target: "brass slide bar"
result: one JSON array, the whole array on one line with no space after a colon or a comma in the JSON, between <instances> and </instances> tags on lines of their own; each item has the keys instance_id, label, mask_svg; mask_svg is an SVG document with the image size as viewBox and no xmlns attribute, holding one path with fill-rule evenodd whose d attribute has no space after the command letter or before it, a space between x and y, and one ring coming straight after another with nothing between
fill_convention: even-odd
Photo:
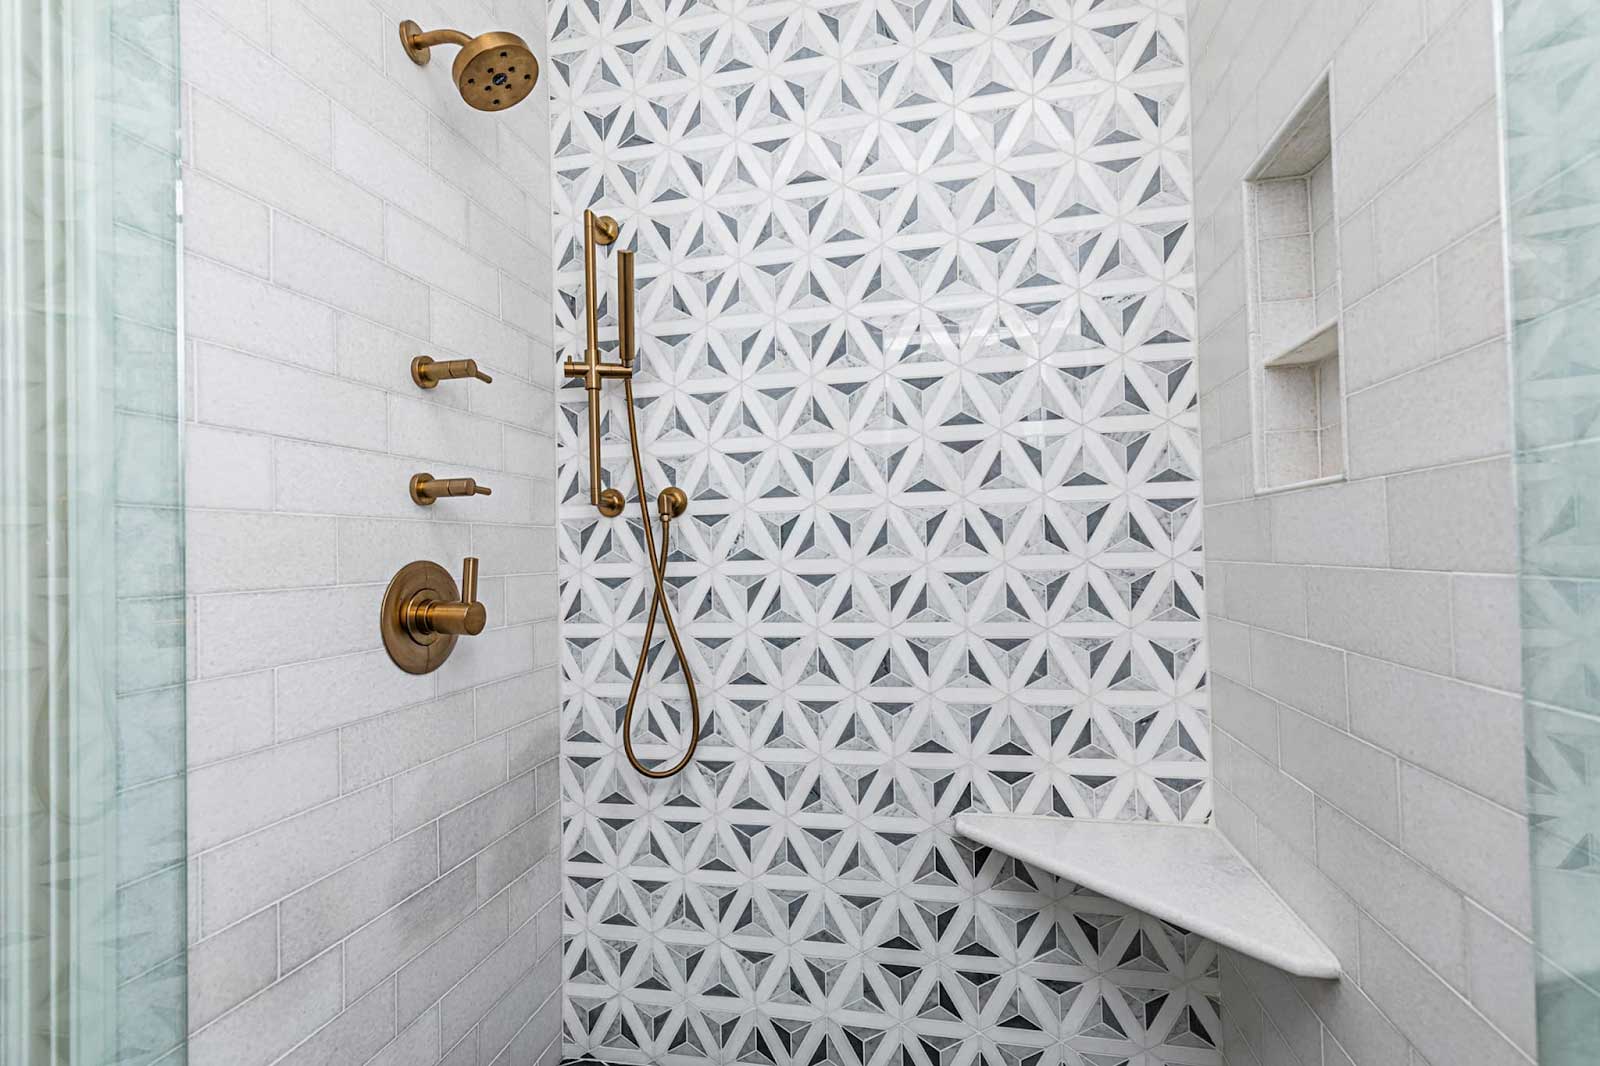
<instances>
[{"instance_id":1,"label":"brass slide bar","mask_svg":"<svg viewBox=\"0 0 1600 1066\"><path fill-rule=\"evenodd\" d=\"M610 216L599 216L587 209L584 216L585 319L586 343L583 362L568 359L563 365L564 376L583 378L588 400L588 425L591 502L605 517L616 517L623 509L626 500L619 490L602 487L601 450L601 387L605 378L631 378L631 347L633 332L631 290L625 299L619 291L619 336L627 336L627 358L618 363L602 362L598 339L598 308L596 266L596 245L609 245L616 240L619 230L616 220ZM632 253L619 251L619 281L623 272L622 257L626 256L628 278L632 277ZM621 316L624 306L628 317Z\"/></svg>"}]
</instances>

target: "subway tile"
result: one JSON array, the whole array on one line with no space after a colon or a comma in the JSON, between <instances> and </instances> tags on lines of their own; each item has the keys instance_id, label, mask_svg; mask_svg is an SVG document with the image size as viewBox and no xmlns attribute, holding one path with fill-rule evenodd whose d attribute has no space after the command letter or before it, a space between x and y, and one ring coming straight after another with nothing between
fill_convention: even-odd
<instances>
[{"instance_id":1,"label":"subway tile","mask_svg":"<svg viewBox=\"0 0 1600 1066\"><path fill-rule=\"evenodd\" d=\"M1393 755L1304 714L1285 708L1280 717L1281 768L1317 794L1320 798L1336 806L1378 834L1396 843L1400 838L1398 765Z\"/></svg>"},{"instance_id":2,"label":"subway tile","mask_svg":"<svg viewBox=\"0 0 1600 1066\"><path fill-rule=\"evenodd\" d=\"M1381 922L1455 986L1465 986L1464 923L1463 899L1450 887L1398 849L1321 802L1317 806L1316 853L1318 868L1369 914ZM1362 951L1362 986L1371 991L1372 968Z\"/></svg>"},{"instance_id":3,"label":"subway tile","mask_svg":"<svg viewBox=\"0 0 1600 1066\"><path fill-rule=\"evenodd\" d=\"M388 983L347 1005L343 1012L278 1062L277 1066L341 1066L352 1063L365 1063L394 1037L395 990L392 983Z\"/></svg>"},{"instance_id":4,"label":"subway tile","mask_svg":"<svg viewBox=\"0 0 1600 1066\"><path fill-rule=\"evenodd\" d=\"M493 1060L492 1066L514 1066L518 1063L528 1062L540 1066L555 1066L561 1060L561 1006L558 998L552 997L546 999L533 1016L519 1029L506 1046ZM486 1018L482 1038L486 1050L510 1025L491 1032L490 1019ZM524 979L524 987L529 987L528 1000L536 993L531 989L543 974L537 970ZM555 959L541 965L556 965Z\"/></svg>"},{"instance_id":5,"label":"subway tile","mask_svg":"<svg viewBox=\"0 0 1600 1066\"><path fill-rule=\"evenodd\" d=\"M550 618L554 616L559 606L559 588L556 573L511 576L506 579L506 622L511 625Z\"/></svg>"},{"instance_id":6,"label":"subway tile","mask_svg":"<svg viewBox=\"0 0 1600 1066\"><path fill-rule=\"evenodd\" d=\"M433 677L413 675L397 670L385 651L378 650L286 664L276 671L278 712L276 729L280 740L345 726L429 699L436 691ZM376 597L372 597L366 622L375 629L370 609L375 609Z\"/></svg>"},{"instance_id":7,"label":"subway tile","mask_svg":"<svg viewBox=\"0 0 1600 1066\"><path fill-rule=\"evenodd\" d=\"M448 235L404 212L389 207L385 219L385 256L391 264L439 289L449 293L490 313L499 313L498 275L494 266L477 257L459 242L466 236L461 230Z\"/></svg>"},{"instance_id":8,"label":"subway tile","mask_svg":"<svg viewBox=\"0 0 1600 1066\"><path fill-rule=\"evenodd\" d=\"M327 518L238 512L191 510L188 514L186 546L187 591L192 594L330 585L335 581L336 521Z\"/></svg>"},{"instance_id":9,"label":"subway tile","mask_svg":"<svg viewBox=\"0 0 1600 1066\"><path fill-rule=\"evenodd\" d=\"M1341 113L1340 151L1334 155L1342 211L1348 213L1366 204L1495 96L1493 41L1485 11L1482 20L1465 20L1429 40L1418 55L1360 114ZM1430 213L1450 214L1451 204L1434 201ZM1457 181L1471 177L1460 171L1450 177ZM1491 171L1495 168L1472 166L1464 169Z\"/></svg>"},{"instance_id":10,"label":"subway tile","mask_svg":"<svg viewBox=\"0 0 1600 1066\"><path fill-rule=\"evenodd\" d=\"M441 1041L438 1009L430 1008L399 1035L366 1065L369 1066L435 1066L439 1061Z\"/></svg>"},{"instance_id":11,"label":"subway tile","mask_svg":"<svg viewBox=\"0 0 1600 1066\"><path fill-rule=\"evenodd\" d=\"M388 415L391 449L397 453L416 456L423 463L469 463L490 467L500 467L500 437L495 424L473 415L402 396L391 396ZM443 476L458 476L453 473L434 472Z\"/></svg>"},{"instance_id":12,"label":"subway tile","mask_svg":"<svg viewBox=\"0 0 1600 1066\"><path fill-rule=\"evenodd\" d=\"M384 395L376 390L328 376L308 375L304 370L222 348L200 345L197 350L199 419L214 425L361 448L383 448L386 436Z\"/></svg>"},{"instance_id":13,"label":"subway tile","mask_svg":"<svg viewBox=\"0 0 1600 1066\"><path fill-rule=\"evenodd\" d=\"M326 32L301 4L289 0L274 0L271 11L271 28L274 56L290 69L416 157L422 157L426 150L427 113L423 107L370 62L352 55L350 48Z\"/></svg>"},{"instance_id":14,"label":"subway tile","mask_svg":"<svg viewBox=\"0 0 1600 1066\"><path fill-rule=\"evenodd\" d=\"M443 1040L450 1045L465 1036L501 998L513 989L538 960L535 950L536 926L530 921L514 931L440 999ZM535 1003L519 1004L521 1010L515 1024L519 1029L536 1005Z\"/></svg>"},{"instance_id":15,"label":"subway tile","mask_svg":"<svg viewBox=\"0 0 1600 1066\"><path fill-rule=\"evenodd\" d=\"M1358 478L1503 454L1510 446L1510 417L1504 345L1496 342L1454 356L1347 397L1351 475Z\"/></svg>"},{"instance_id":16,"label":"subway tile","mask_svg":"<svg viewBox=\"0 0 1600 1066\"><path fill-rule=\"evenodd\" d=\"M196 600L197 663L200 677L240 673L299 661L316 654L330 655L358 650L380 643L374 616L382 591L362 586L205 595ZM284 618L299 618L300 623L292 627L281 624Z\"/></svg>"},{"instance_id":17,"label":"subway tile","mask_svg":"<svg viewBox=\"0 0 1600 1066\"><path fill-rule=\"evenodd\" d=\"M1209 506L1205 509L1206 559L1211 563L1231 561L1256 562L1272 559L1272 512L1270 499L1251 499Z\"/></svg>"},{"instance_id":18,"label":"subway tile","mask_svg":"<svg viewBox=\"0 0 1600 1066\"><path fill-rule=\"evenodd\" d=\"M1266 697L1227 678L1219 676L1212 679L1210 698L1213 722L1218 727L1249 747L1269 763L1276 764L1278 757L1278 725L1279 705Z\"/></svg>"},{"instance_id":19,"label":"subway tile","mask_svg":"<svg viewBox=\"0 0 1600 1066\"><path fill-rule=\"evenodd\" d=\"M1397 568L1508 573L1515 569L1517 558L1517 514L1510 459L1493 460L1433 469L1388 479L1388 518L1391 559Z\"/></svg>"},{"instance_id":20,"label":"subway tile","mask_svg":"<svg viewBox=\"0 0 1600 1066\"><path fill-rule=\"evenodd\" d=\"M1310 854L1293 845L1269 827L1259 827L1253 863L1261 874L1306 925L1335 954L1346 973L1353 979L1358 972L1358 907L1342 889L1319 868Z\"/></svg>"},{"instance_id":21,"label":"subway tile","mask_svg":"<svg viewBox=\"0 0 1600 1066\"><path fill-rule=\"evenodd\" d=\"M1452 579L1452 616L1455 676L1463 680L1509 691L1521 691L1521 640L1519 592L1515 576L1455 575Z\"/></svg>"},{"instance_id":22,"label":"subway tile","mask_svg":"<svg viewBox=\"0 0 1600 1066\"><path fill-rule=\"evenodd\" d=\"M1467 906L1467 948L1469 975L1469 997L1473 1004L1517 1046L1531 1057L1535 1056L1537 1045L1535 952L1528 939L1509 928L1483 909L1469 902Z\"/></svg>"},{"instance_id":23,"label":"subway tile","mask_svg":"<svg viewBox=\"0 0 1600 1066\"><path fill-rule=\"evenodd\" d=\"M360 928L345 941L345 991L347 996L359 995L388 978L438 940L471 914L476 897L474 868L467 864L445 874ZM400 1024L409 1025L414 1013L405 1017Z\"/></svg>"},{"instance_id":24,"label":"subway tile","mask_svg":"<svg viewBox=\"0 0 1600 1066\"><path fill-rule=\"evenodd\" d=\"M353 115L349 110L336 104L333 109L333 164L339 171L414 217L428 220L445 233L467 233L467 200L461 192L430 169L425 162Z\"/></svg>"},{"instance_id":25,"label":"subway tile","mask_svg":"<svg viewBox=\"0 0 1600 1066\"><path fill-rule=\"evenodd\" d=\"M390 794L384 785L342 798L290 818L248 836L230 842L201 857L201 914L203 931L218 930L301 887L378 848L391 839L388 816Z\"/></svg>"},{"instance_id":26,"label":"subway tile","mask_svg":"<svg viewBox=\"0 0 1600 1066\"><path fill-rule=\"evenodd\" d=\"M320 158L327 158L331 150L331 105L326 97L302 80L288 73L265 52L194 3L180 6L184 82L235 109Z\"/></svg>"},{"instance_id":27,"label":"subway tile","mask_svg":"<svg viewBox=\"0 0 1600 1066\"><path fill-rule=\"evenodd\" d=\"M1427 261L1345 309L1341 335L1340 370L1346 392L1351 393L1430 363L1440 355L1438 301L1434 265Z\"/></svg>"},{"instance_id":28,"label":"subway tile","mask_svg":"<svg viewBox=\"0 0 1600 1066\"><path fill-rule=\"evenodd\" d=\"M506 776L506 748L503 738L495 737L444 756L432 762L400 774L394 778L394 822L397 830L404 831L426 823L503 783ZM447 869L467 856L457 853L454 842L445 841L450 854L442 860Z\"/></svg>"},{"instance_id":29,"label":"subway tile","mask_svg":"<svg viewBox=\"0 0 1600 1066\"><path fill-rule=\"evenodd\" d=\"M250 673L189 682L186 692L187 760L192 767L267 747L274 741L274 688L272 671L265 670Z\"/></svg>"},{"instance_id":30,"label":"subway tile","mask_svg":"<svg viewBox=\"0 0 1600 1066\"><path fill-rule=\"evenodd\" d=\"M1251 667L1255 688L1281 702L1342 728L1348 721L1344 654L1340 649L1258 630L1249 633Z\"/></svg>"},{"instance_id":31,"label":"subway tile","mask_svg":"<svg viewBox=\"0 0 1600 1066\"><path fill-rule=\"evenodd\" d=\"M1436 261L1441 351L1447 353L1466 349L1505 335L1507 314L1504 289L1505 251L1500 224L1490 224L1478 230L1458 243L1440 252Z\"/></svg>"},{"instance_id":32,"label":"subway tile","mask_svg":"<svg viewBox=\"0 0 1600 1066\"><path fill-rule=\"evenodd\" d=\"M339 730L340 775L343 791L351 791L412 768L471 744L475 734L472 693L464 693L362 721Z\"/></svg>"},{"instance_id":33,"label":"subway tile","mask_svg":"<svg viewBox=\"0 0 1600 1066\"><path fill-rule=\"evenodd\" d=\"M1316 568L1307 573L1311 639L1367 655L1376 656L1428 670L1447 672L1451 661L1449 622L1449 579L1444 575L1391 570Z\"/></svg>"},{"instance_id":34,"label":"subway tile","mask_svg":"<svg viewBox=\"0 0 1600 1066\"><path fill-rule=\"evenodd\" d=\"M537 646L536 637L539 627L548 622L497 629L489 629L472 640L458 645L450 660L437 673L440 693L452 692L511 677L547 664L554 659L540 660L536 655ZM555 651L547 636L543 645L552 656Z\"/></svg>"},{"instance_id":35,"label":"subway tile","mask_svg":"<svg viewBox=\"0 0 1600 1066\"><path fill-rule=\"evenodd\" d=\"M276 947L278 921L276 909L267 909L191 946L188 955L189 1022L191 1030L201 1028L274 982L278 976L278 959Z\"/></svg>"},{"instance_id":36,"label":"subway tile","mask_svg":"<svg viewBox=\"0 0 1600 1066\"><path fill-rule=\"evenodd\" d=\"M534 374L533 346L528 336L489 312L436 289L430 291L428 308L432 330L428 335L434 342L482 361L488 366L505 368L510 372L526 379Z\"/></svg>"},{"instance_id":37,"label":"subway tile","mask_svg":"<svg viewBox=\"0 0 1600 1066\"><path fill-rule=\"evenodd\" d=\"M387 391L422 397L435 404L462 409L467 407L467 391L460 387L437 388L420 394L411 377L410 366L414 357L421 355L443 361L454 358L455 354L429 342L355 315L341 313L336 316L336 347L338 372L340 376L364 382Z\"/></svg>"},{"instance_id":38,"label":"subway tile","mask_svg":"<svg viewBox=\"0 0 1600 1066\"><path fill-rule=\"evenodd\" d=\"M455 926L401 968L398 977L398 995L397 1016L401 1024L407 1024L440 998L488 956L510 933L505 896L498 896Z\"/></svg>"},{"instance_id":39,"label":"subway tile","mask_svg":"<svg viewBox=\"0 0 1600 1066\"><path fill-rule=\"evenodd\" d=\"M185 485L185 503L190 508L228 508L267 510L273 506L273 443L270 437L193 424L186 426Z\"/></svg>"},{"instance_id":40,"label":"subway tile","mask_svg":"<svg viewBox=\"0 0 1600 1066\"><path fill-rule=\"evenodd\" d=\"M525 231L530 224L526 197L517 183L494 166L487 165L488 159L456 130L434 117L428 123L428 159L433 169L466 192L470 199L494 213L504 223Z\"/></svg>"},{"instance_id":41,"label":"subway tile","mask_svg":"<svg viewBox=\"0 0 1600 1066\"><path fill-rule=\"evenodd\" d=\"M555 995L560 986L560 958L553 954L519 959L524 968L520 977L501 1000L493 1004L484 1012L480 1035L482 1047L491 1053L498 1047L508 1047L523 1039L535 1048L543 1047L559 1033L560 998ZM446 998L446 1015L447 1032L449 1023L449 1002Z\"/></svg>"},{"instance_id":42,"label":"subway tile","mask_svg":"<svg viewBox=\"0 0 1600 1066\"><path fill-rule=\"evenodd\" d=\"M1232 957L1246 987L1243 991L1255 998L1262 1013L1257 1044L1265 1061L1319 1064L1322 1024L1294 990L1292 983L1280 972L1249 957L1233 953Z\"/></svg>"},{"instance_id":43,"label":"subway tile","mask_svg":"<svg viewBox=\"0 0 1600 1066\"><path fill-rule=\"evenodd\" d=\"M338 739L330 734L247 754L191 771L187 784L190 800L187 826L191 850L203 851L330 800L338 796Z\"/></svg>"},{"instance_id":44,"label":"subway tile","mask_svg":"<svg viewBox=\"0 0 1600 1066\"><path fill-rule=\"evenodd\" d=\"M1225 572L1229 590L1228 608L1230 620L1296 636L1305 636L1307 604L1305 587L1306 573L1302 568L1289 565L1263 564L1230 564L1213 565Z\"/></svg>"},{"instance_id":45,"label":"subway tile","mask_svg":"<svg viewBox=\"0 0 1600 1066\"><path fill-rule=\"evenodd\" d=\"M1260 823L1277 833L1290 845L1310 856L1314 845L1314 795L1307 789L1247 749L1219 733L1213 737L1214 774L1218 783L1232 792L1253 811Z\"/></svg>"},{"instance_id":46,"label":"subway tile","mask_svg":"<svg viewBox=\"0 0 1600 1066\"><path fill-rule=\"evenodd\" d=\"M285 967L292 968L318 954L433 882L439 874L436 831L429 825L385 845L284 898L276 908L281 925L279 948Z\"/></svg>"},{"instance_id":47,"label":"subway tile","mask_svg":"<svg viewBox=\"0 0 1600 1066\"><path fill-rule=\"evenodd\" d=\"M1492 100L1413 169L1380 194L1375 203L1380 277L1395 277L1494 219L1500 208L1500 176L1496 167L1483 165L1485 160L1495 158L1500 146L1497 113Z\"/></svg>"},{"instance_id":48,"label":"subway tile","mask_svg":"<svg viewBox=\"0 0 1600 1066\"><path fill-rule=\"evenodd\" d=\"M1376 1063L1403 1064L1409 1060L1410 1050L1405 1039L1371 999L1354 980L1327 981L1310 978L1298 978L1294 981L1300 994L1323 1021L1329 1032L1358 1064Z\"/></svg>"},{"instance_id":49,"label":"subway tile","mask_svg":"<svg viewBox=\"0 0 1600 1066\"><path fill-rule=\"evenodd\" d=\"M1382 481L1371 480L1318 486L1271 497L1271 528L1272 558L1278 562L1338 566L1388 566L1389 548L1386 532L1385 489ZM1208 546L1212 535L1208 524Z\"/></svg>"},{"instance_id":50,"label":"subway tile","mask_svg":"<svg viewBox=\"0 0 1600 1066\"><path fill-rule=\"evenodd\" d=\"M1340 114L1352 118L1360 114L1386 84L1414 58L1423 45L1427 33L1425 0L1387 0L1367 5L1365 16L1339 46L1331 77L1337 86Z\"/></svg>"},{"instance_id":51,"label":"subway tile","mask_svg":"<svg viewBox=\"0 0 1600 1066\"><path fill-rule=\"evenodd\" d=\"M505 730L536 717L551 713L559 704L559 680L553 668L542 671L521 674L474 689L478 737L485 737Z\"/></svg>"},{"instance_id":52,"label":"subway tile","mask_svg":"<svg viewBox=\"0 0 1600 1066\"><path fill-rule=\"evenodd\" d=\"M433 560L458 577L462 559L472 553L471 527L465 523L466 516L457 522L439 513L444 507L470 505L476 501L455 501L445 500L430 509L418 508L419 521L347 518L338 521L338 575L340 581L387 583L402 566L417 560ZM424 514L429 520L419 520ZM514 530L524 527L507 527Z\"/></svg>"},{"instance_id":53,"label":"subway tile","mask_svg":"<svg viewBox=\"0 0 1600 1066\"><path fill-rule=\"evenodd\" d=\"M185 255L185 328L190 337L317 369L332 370L334 355L334 317L330 308L273 286L264 280L194 255Z\"/></svg>"},{"instance_id":54,"label":"subway tile","mask_svg":"<svg viewBox=\"0 0 1600 1066\"><path fill-rule=\"evenodd\" d=\"M382 252L385 237L382 201L378 197L330 168L325 154L316 158L257 124L201 94L194 95L192 108L193 154L195 167L239 190L333 236L375 254Z\"/></svg>"},{"instance_id":55,"label":"subway tile","mask_svg":"<svg viewBox=\"0 0 1600 1066\"><path fill-rule=\"evenodd\" d=\"M183 177L183 206L186 251L253 275L264 277L270 273L270 210L266 205L192 169L185 169Z\"/></svg>"},{"instance_id":56,"label":"subway tile","mask_svg":"<svg viewBox=\"0 0 1600 1066\"><path fill-rule=\"evenodd\" d=\"M510 775L515 776L557 757L560 751L558 714L546 713L532 721L514 728L508 738L508 766Z\"/></svg>"},{"instance_id":57,"label":"subway tile","mask_svg":"<svg viewBox=\"0 0 1600 1066\"><path fill-rule=\"evenodd\" d=\"M1532 931L1532 907L1529 877L1528 819L1437 777L1410 766L1402 769L1402 806L1404 814L1404 845L1407 853L1504 921L1525 933Z\"/></svg>"},{"instance_id":58,"label":"subway tile","mask_svg":"<svg viewBox=\"0 0 1600 1066\"><path fill-rule=\"evenodd\" d=\"M1527 1060L1454 989L1444 982L1390 934L1369 919L1361 924L1361 951L1364 962L1363 985L1379 1002L1385 1003L1394 1022L1431 1062L1446 1062L1463 1066L1527 1066Z\"/></svg>"},{"instance_id":59,"label":"subway tile","mask_svg":"<svg viewBox=\"0 0 1600 1066\"><path fill-rule=\"evenodd\" d=\"M274 282L283 287L324 301L334 307L371 318L408 333L424 335L428 334L427 286L357 248L334 239L279 213L273 221L274 251Z\"/></svg>"},{"instance_id":60,"label":"subway tile","mask_svg":"<svg viewBox=\"0 0 1600 1066\"><path fill-rule=\"evenodd\" d=\"M339 951L330 951L290 974L244 1004L197 1032L189 1040L188 1061L196 1066L268 1066L290 1050L306 1034L334 1018L341 1009Z\"/></svg>"},{"instance_id":61,"label":"subway tile","mask_svg":"<svg viewBox=\"0 0 1600 1066\"><path fill-rule=\"evenodd\" d=\"M454 863L463 862L528 819L536 810L534 795L534 775L525 773L478 795L474 800L449 811L440 821L441 862L447 869ZM554 832L553 822L546 831Z\"/></svg>"},{"instance_id":62,"label":"subway tile","mask_svg":"<svg viewBox=\"0 0 1600 1066\"><path fill-rule=\"evenodd\" d=\"M1502 693L1360 656L1352 656L1349 665L1351 731L1415 764L1516 811L1525 806L1521 699L1518 695Z\"/></svg>"}]
</instances>

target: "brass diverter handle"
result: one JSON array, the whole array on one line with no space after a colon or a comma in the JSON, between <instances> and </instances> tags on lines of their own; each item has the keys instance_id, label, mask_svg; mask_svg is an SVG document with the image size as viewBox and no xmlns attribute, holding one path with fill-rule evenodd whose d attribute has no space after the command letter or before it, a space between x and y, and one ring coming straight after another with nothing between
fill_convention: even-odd
<instances>
[{"instance_id":1,"label":"brass diverter handle","mask_svg":"<svg viewBox=\"0 0 1600 1066\"><path fill-rule=\"evenodd\" d=\"M486 608L477 598L479 560L475 557L464 558L460 591L448 571L432 561L415 561L400 568L385 593L379 625L386 651L397 666L411 674L430 674L448 659L459 637L480 635L487 623Z\"/></svg>"},{"instance_id":2,"label":"brass diverter handle","mask_svg":"<svg viewBox=\"0 0 1600 1066\"><path fill-rule=\"evenodd\" d=\"M415 474L409 481L410 496L417 505L430 506L438 499L448 497L458 497L478 495L492 495L492 490L488 487L479 484L472 478L435 479L431 473L424 472Z\"/></svg>"},{"instance_id":3,"label":"brass diverter handle","mask_svg":"<svg viewBox=\"0 0 1600 1066\"><path fill-rule=\"evenodd\" d=\"M417 356L411 362L411 375L415 384L424 389L433 389L443 380L465 378L474 378L485 383L492 383L493 377L481 371L476 361L472 359L464 359L445 361L436 361L426 356Z\"/></svg>"}]
</instances>

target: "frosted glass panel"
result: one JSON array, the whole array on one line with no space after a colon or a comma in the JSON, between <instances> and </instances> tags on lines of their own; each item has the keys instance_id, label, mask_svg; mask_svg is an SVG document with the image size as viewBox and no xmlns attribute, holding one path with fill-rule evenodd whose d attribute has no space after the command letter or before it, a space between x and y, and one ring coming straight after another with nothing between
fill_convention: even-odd
<instances>
[{"instance_id":1,"label":"frosted glass panel","mask_svg":"<svg viewBox=\"0 0 1600 1066\"><path fill-rule=\"evenodd\" d=\"M30 0L0 7L0 389L0 1066L95 1066L183 1062L185 1018L184 640L178 286L176 0Z\"/></svg>"},{"instance_id":2,"label":"frosted glass panel","mask_svg":"<svg viewBox=\"0 0 1600 1066\"><path fill-rule=\"evenodd\" d=\"M1507 0L1502 42L1507 140L1508 214L1522 567L1521 598L1538 980L1540 1066L1591 1066L1600 1060L1600 348L1600 126L1592 118L1600 109L1600 8L1590 0Z\"/></svg>"}]
</instances>

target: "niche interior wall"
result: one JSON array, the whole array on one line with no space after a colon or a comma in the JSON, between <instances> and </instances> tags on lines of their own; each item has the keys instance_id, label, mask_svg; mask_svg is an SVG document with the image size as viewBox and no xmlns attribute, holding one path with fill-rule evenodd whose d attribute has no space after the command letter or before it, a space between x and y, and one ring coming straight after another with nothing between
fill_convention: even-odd
<instances>
[{"instance_id":1,"label":"niche interior wall","mask_svg":"<svg viewBox=\"0 0 1600 1066\"><path fill-rule=\"evenodd\" d=\"M697 3L557 2L550 7L557 358L581 351L581 211L592 206L615 215L638 258L639 415L650 490L678 483L693 500L675 529L669 581L706 711L699 758L679 779L650 784L625 764L618 729L650 591L635 500L623 519L601 520L588 502L584 392L563 392L559 421L566 1054L635 1063L916 1063L1120 1061L1218 1063L1215 950L1198 939L952 837L953 815L968 809L1199 822L1210 815L1195 401L1185 30L1181 2ZM637 729L646 760L667 760L684 741L684 685L668 654L653 659ZM602 447L607 484L634 491L619 397L611 397Z\"/></svg>"}]
</instances>

